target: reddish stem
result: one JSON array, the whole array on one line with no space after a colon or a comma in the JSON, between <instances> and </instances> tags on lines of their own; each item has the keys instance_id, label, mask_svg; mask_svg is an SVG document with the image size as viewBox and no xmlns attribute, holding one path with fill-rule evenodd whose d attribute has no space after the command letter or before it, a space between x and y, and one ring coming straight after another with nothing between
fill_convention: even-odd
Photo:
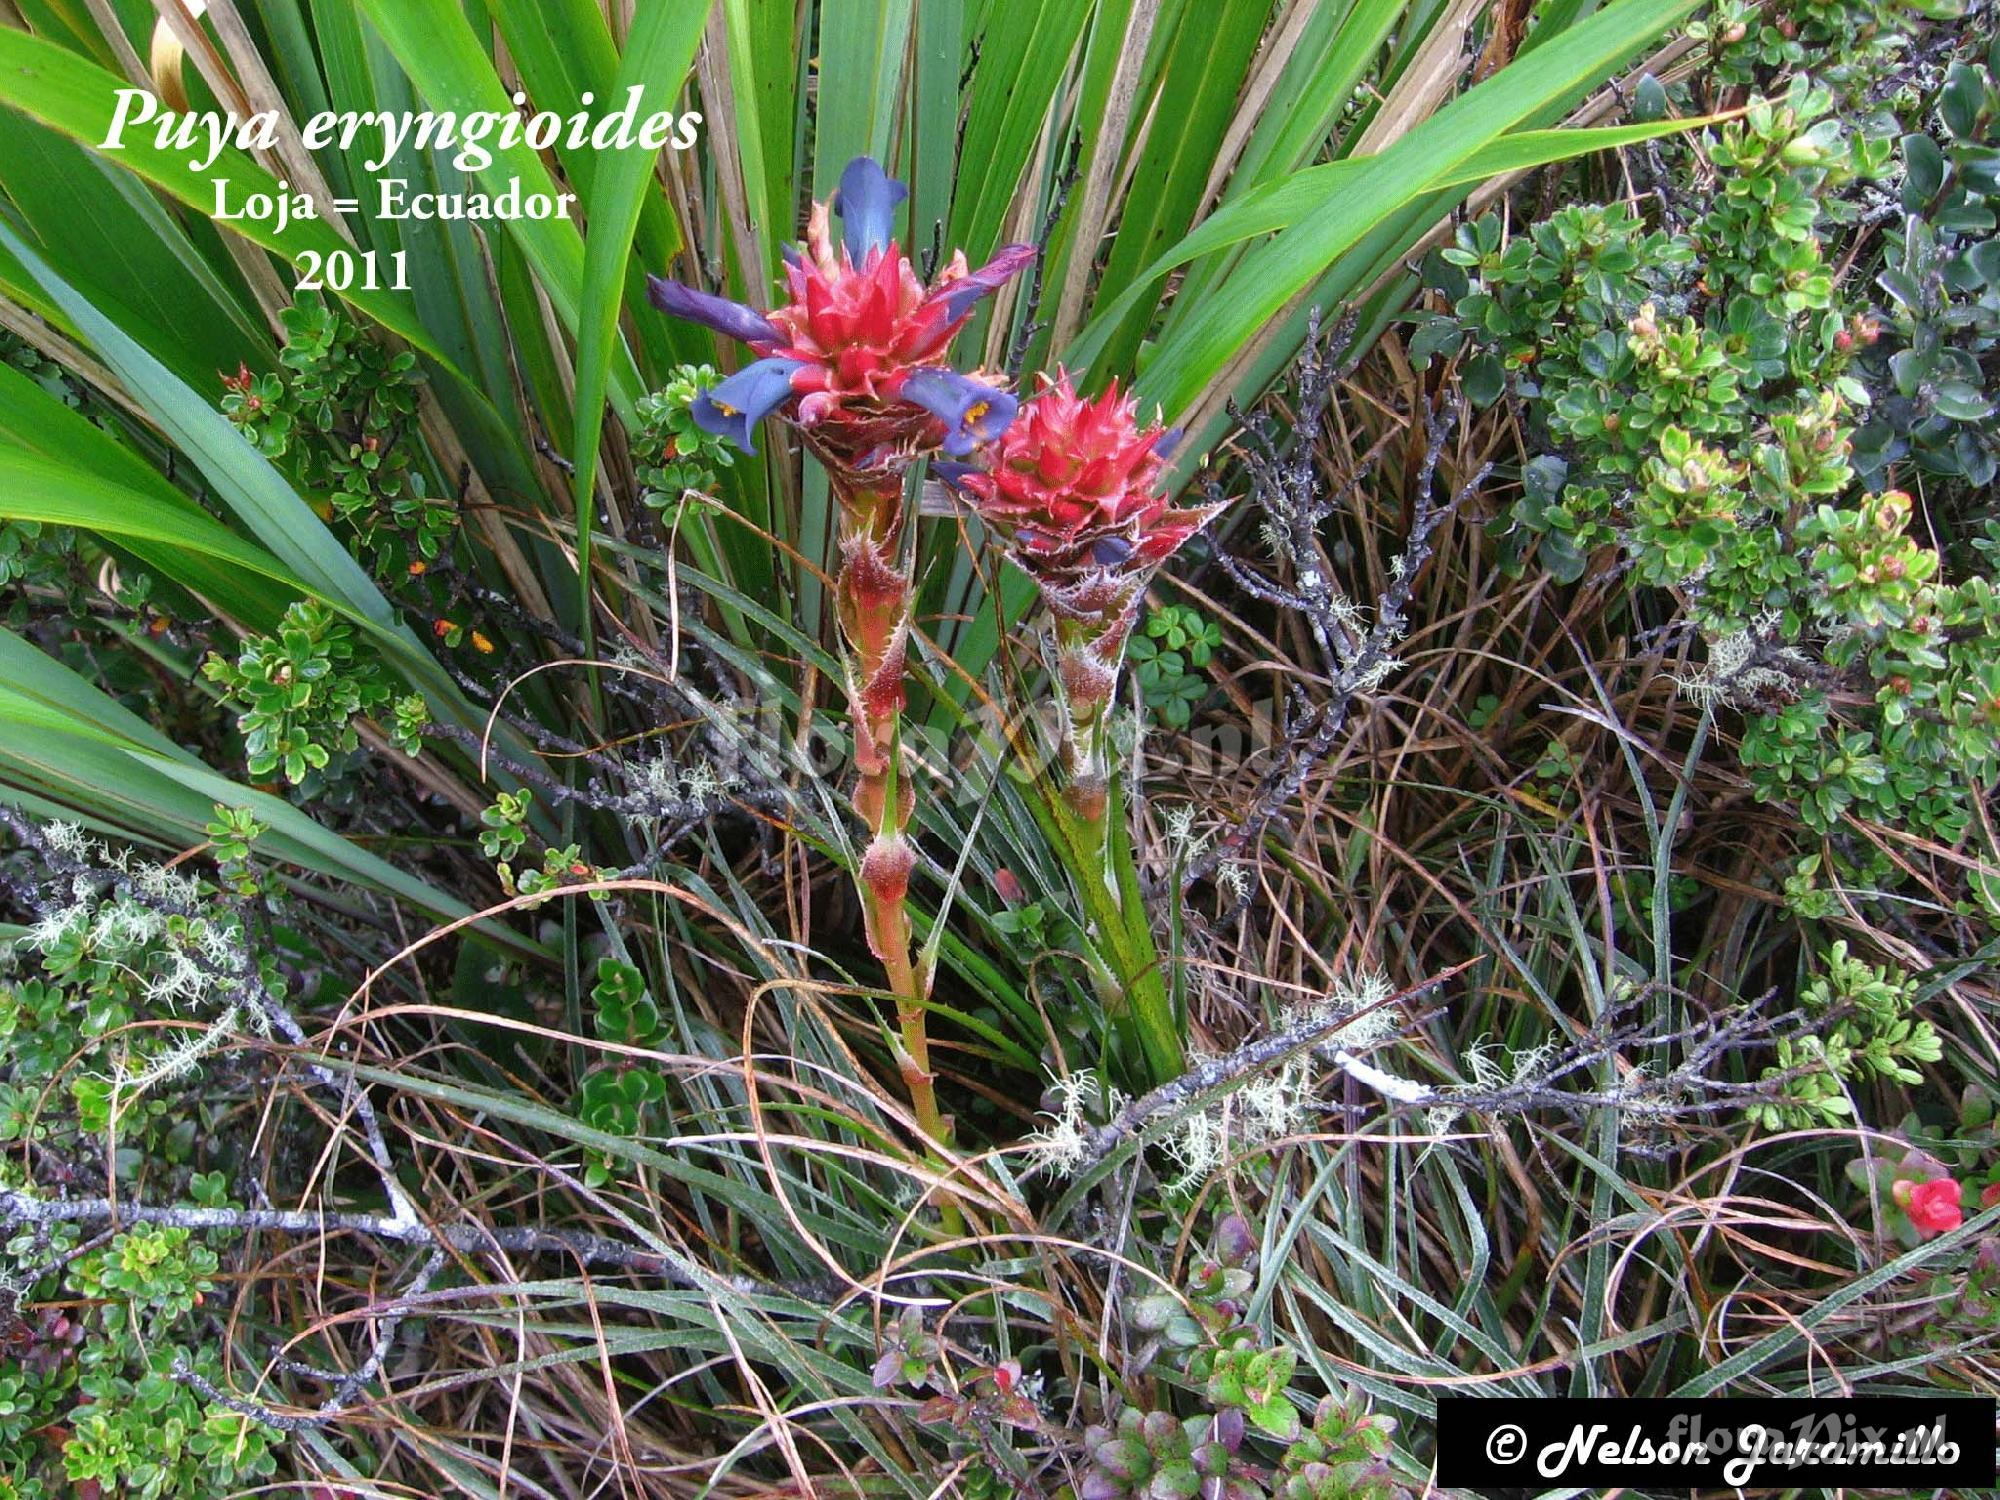
<instances>
[{"instance_id":1,"label":"reddish stem","mask_svg":"<svg viewBox=\"0 0 2000 1500\"><path fill-rule=\"evenodd\" d=\"M914 856L905 834L914 808L914 785L901 773L898 725L905 698L906 647L913 592L910 575L900 557L902 491L899 479L873 487L835 485L842 505L841 567L836 583L837 612L848 655L848 688L858 776L852 804L870 832L859 880L869 947L884 967L889 989L896 997L902 1048L901 1069L912 1107L925 1134L940 1145L949 1144L949 1128L937 1105L927 1039L924 978L912 957L913 936L905 899Z\"/></svg>"}]
</instances>

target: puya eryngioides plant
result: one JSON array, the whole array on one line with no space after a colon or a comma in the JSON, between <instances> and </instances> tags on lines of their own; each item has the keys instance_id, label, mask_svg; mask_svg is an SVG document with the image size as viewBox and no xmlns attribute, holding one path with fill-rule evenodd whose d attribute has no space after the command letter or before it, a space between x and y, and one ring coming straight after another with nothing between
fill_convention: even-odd
<instances>
[{"instance_id":1,"label":"puya eryngioides plant","mask_svg":"<svg viewBox=\"0 0 2000 1500\"><path fill-rule=\"evenodd\" d=\"M843 642L857 779L854 805L871 834L859 874L869 940L898 998L906 1080L924 1127L941 1140L922 1012L929 979L916 968L905 899L915 856L907 837L916 789L902 773L898 740L912 599L906 476L928 458L1001 540L1043 598L1062 728L1060 793L1047 801L1049 822L1107 960L1092 966L1107 1007L1149 1082L1165 1082L1184 1068L1180 1030L1143 902L1115 778L1112 733L1120 672L1146 590L1159 566L1210 519L1216 508L1177 508L1162 481L1177 433L1140 422L1136 401L1113 388L1094 398L1079 395L1066 371L1047 378L1025 406L992 379L951 370L945 352L977 301L1030 263L1033 247L1009 246L977 272L958 253L928 287L918 277L891 234L904 189L866 157L849 164L832 204L814 206L803 251L787 252L787 302L766 314L659 277L651 282L655 305L746 342L760 358L697 396L690 411L697 424L754 451L754 426L772 414L791 424L826 471L842 513L836 610ZM838 245L830 232L830 212L843 222Z\"/></svg>"},{"instance_id":2,"label":"puya eryngioides plant","mask_svg":"<svg viewBox=\"0 0 2000 1500\"><path fill-rule=\"evenodd\" d=\"M1137 402L1113 386L1095 399L1078 395L1067 372L1058 371L973 465L948 465L945 475L1005 544L1010 558L1035 583L1046 610L1052 673L1060 702L1062 787L1050 818L1077 875L1080 900L1114 953L1118 973L1104 975L1107 1009L1134 1038L1153 1082L1163 1082L1183 1070L1180 1033L1142 901L1115 783L1112 732L1120 673L1147 588L1161 564L1213 517L1219 507L1177 508L1163 487L1165 464L1180 433L1139 421Z\"/></svg>"},{"instance_id":3,"label":"puya eryngioides plant","mask_svg":"<svg viewBox=\"0 0 2000 1500\"><path fill-rule=\"evenodd\" d=\"M852 801L869 834L859 873L868 940L897 998L902 1070L920 1124L934 1140L947 1137L930 1072L924 1012L928 981L915 960L905 897L916 857L906 834L914 808L914 785L903 773L899 733L913 592L905 481L914 464L940 453L962 459L1000 434L1016 414L1018 400L993 380L962 375L947 364L947 349L978 301L1031 263L1033 246L1011 245L975 272L958 253L927 286L894 238L894 219L907 190L870 158L856 158L843 172L835 198L812 209L803 248L786 250L786 302L766 313L661 277L648 283L655 306L746 343L759 358L697 396L691 409L698 425L754 453L754 428L769 415L789 423L824 469L841 513L835 607L842 639L857 782ZM830 213L842 222L838 244L830 231Z\"/></svg>"}]
</instances>

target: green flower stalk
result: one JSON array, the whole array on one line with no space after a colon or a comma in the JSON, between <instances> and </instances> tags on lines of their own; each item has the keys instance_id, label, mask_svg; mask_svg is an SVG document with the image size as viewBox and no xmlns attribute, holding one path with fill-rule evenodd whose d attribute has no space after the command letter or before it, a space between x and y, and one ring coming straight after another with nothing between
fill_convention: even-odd
<instances>
[{"instance_id":1,"label":"green flower stalk","mask_svg":"<svg viewBox=\"0 0 2000 1500\"><path fill-rule=\"evenodd\" d=\"M913 587L905 543L905 476L919 459L941 452L961 459L999 435L1016 414L1016 398L995 384L962 375L945 365L946 349L979 300L1033 260L1033 246L1008 246L977 272L958 254L927 287L891 236L895 211L908 191L867 157L848 165L832 204L814 204L803 249L786 252L789 301L768 314L657 276L649 284L655 306L747 343L761 357L698 396L690 411L697 425L754 452L754 426L774 413L792 424L825 470L840 509L839 566L835 592L857 773L854 808L870 832L859 879L869 943L897 999L904 1079L923 1130L940 1143L949 1134L936 1102L925 1024L928 979L916 967L905 897L916 857L906 834L914 808L914 786L901 772L899 734ZM839 245L831 235L829 210L843 221Z\"/></svg>"},{"instance_id":2,"label":"green flower stalk","mask_svg":"<svg viewBox=\"0 0 2000 1500\"><path fill-rule=\"evenodd\" d=\"M1012 560L1034 581L1049 613L1053 677L1061 708L1062 829L1080 868L1080 895L1119 962L1106 1004L1129 1019L1155 1082L1179 1073L1184 1056L1148 921L1137 898L1137 877L1122 825L1108 813L1116 801L1110 737L1120 670L1147 586L1161 564L1213 517L1219 507L1175 508L1159 485L1179 432L1138 424L1136 401L1112 387L1094 400L1079 396L1066 372L1059 372L987 451L981 464L952 466L947 477L1005 543Z\"/></svg>"}]
</instances>

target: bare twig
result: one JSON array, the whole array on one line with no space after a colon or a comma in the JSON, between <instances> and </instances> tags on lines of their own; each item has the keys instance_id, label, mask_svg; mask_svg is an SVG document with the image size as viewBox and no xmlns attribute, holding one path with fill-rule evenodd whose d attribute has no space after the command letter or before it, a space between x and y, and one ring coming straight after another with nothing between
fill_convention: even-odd
<instances>
[{"instance_id":1,"label":"bare twig","mask_svg":"<svg viewBox=\"0 0 2000 1500\"><path fill-rule=\"evenodd\" d=\"M1317 529L1336 504L1322 492L1310 451L1311 435L1329 407L1337 380L1329 354L1317 346L1341 339L1339 326L1329 342L1318 339L1316 326L1299 369L1300 421L1289 448L1278 450L1261 421L1250 418L1252 494L1270 517L1270 537L1293 564L1295 582L1289 589L1255 574L1238 560L1227 565L1232 575L1255 595L1304 613L1326 659L1332 683L1326 699L1294 713L1270 765L1237 824L1182 870L1184 890L1256 845L1271 822L1339 744L1355 702L1373 690L1397 664L1392 651L1407 630L1407 610L1419 575L1433 554L1436 533L1491 473L1487 464L1442 502L1435 495L1437 465L1462 413L1434 408L1429 414L1428 439L1416 487L1414 518L1390 585L1376 600L1372 621L1363 629L1361 612L1334 585Z\"/></svg>"},{"instance_id":2,"label":"bare twig","mask_svg":"<svg viewBox=\"0 0 2000 1500\"><path fill-rule=\"evenodd\" d=\"M1257 1040L1223 1056L1207 1060L1180 1077L1126 1104L1112 1119L1087 1135L1081 1156L1066 1165L1066 1170L1085 1173L1157 1121L1184 1113L1208 1097L1310 1051L1382 1099L1391 1111L1420 1108L1499 1117L1551 1112L1574 1118L1611 1108L1641 1124L1656 1124L1732 1110L1779 1093L1787 1080L1811 1069L1807 1067L1741 1084L1709 1076L1728 1055L1767 1041L1802 1020L1800 1013L1769 1014L1771 996L1720 1018L1664 1034L1640 1022L1621 1024L1619 1017L1641 1013L1642 989L1593 1032L1504 1079L1435 1086L1379 1069L1336 1041L1338 1032L1356 1020L1354 1012L1331 1013ZM1579 1089L1562 1086L1565 1079L1599 1069L1629 1049L1680 1049L1681 1061L1661 1074L1627 1067L1616 1086ZM1461 963L1381 1002L1386 1005L1405 1004L1431 994L1477 962Z\"/></svg>"},{"instance_id":3,"label":"bare twig","mask_svg":"<svg viewBox=\"0 0 2000 1500\"><path fill-rule=\"evenodd\" d=\"M154 1205L96 1198L46 1198L21 1190L0 1190L0 1223L10 1228L73 1224L145 1223L205 1232L263 1231L305 1235L349 1233L384 1242L462 1254L523 1254L568 1256L585 1265L604 1266L669 1280L686 1288L742 1294L785 1291L748 1277L720 1276L661 1251L580 1232L531 1226L433 1225L389 1215L309 1209L295 1210Z\"/></svg>"},{"instance_id":4,"label":"bare twig","mask_svg":"<svg viewBox=\"0 0 2000 1500\"><path fill-rule=\"evenodd\" d=\"M1007 366L1010 378L1017 384L1022 377L1032 342L1046 325L1038 316L1042 297L1049 248L1055 231L1078 177L1081 137L1072 141L1068 162L1055 183L1050 203L1035 240L1037 251L1021 305L1019 327L1009 351Z\"/></svg>"}]
</instances>

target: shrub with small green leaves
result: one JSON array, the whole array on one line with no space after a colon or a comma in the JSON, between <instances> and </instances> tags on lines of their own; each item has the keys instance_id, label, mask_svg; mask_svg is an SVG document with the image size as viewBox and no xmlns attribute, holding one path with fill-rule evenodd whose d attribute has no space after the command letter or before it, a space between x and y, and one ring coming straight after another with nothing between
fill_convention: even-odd
<instances>
[{"instance_id":1,"label":"shrub with small green leaves","mask_svg":"<svg viewBox=\"0 0 2000 1500\"><path fill-rule=\"evenodd\" d=\"M1369 1412L1357 1394L1324 1396L1310 1423L1284 1455L1280 1468L1282 1477L1272 1491L1273 1500L1391 1500L1401 1492L1391 1476L1388 1463L1396 1420Z\"/></svg>"},{"instance_id":2,"label":"shrub with small green leaves","mask_svg":"<svg viewBox=\"0 0 2000 1500\"><path fill-rule=\"evenodd\" d=\"M587 1126L613 1136L634 1140L647 1133L650 1120L667 1099L666 1082L657 1069L621 1062L597 1068L583 1077L576 1094L577 1117ZM584 1175L589 1186L601 1186L612 1179L618 1156L614 1151L591 1152Z\"/></svg>"},{"instance_id":3,"label":"shrub with small green leaves","mask_svg":"<svg viewBox=\"0 0 2000 1500\"><path fill-rule=\"evenodd\" d=\"M939 1379L938 1364L944 1352L943 1341L925 1328L922 1308L910 1305L885 1336L881 1352L871 1375L871 1383L877 1391L905 1387L921 1390L934 1384Z\"/></svg>"},{"instance_id":4,"label":"shrub with small green leaves","mask_svg":"<svg viewBox=\"0 0 2000 1500\"><path fill-rule=\"evenodd\" d=\"M253 1487L276 1474L276 1432L197 1395L173 1373L182 1366L212 1381L222 1374L201 1309L214 1289L219 1260L186 1229L140 1224L83 1253L73 1226L59 1226L46 1244L25 1233L4 1248L16 1266L45 1266L48 1251L74 1255L63 1272L27 1270L28 1298L45 1297L46 1307L24 1300L14 1313L31 1330L18 1373L0 1374L0 1456L12 1494L26 1497L93 1493L144 1500L183 1500Z\"/></svg>"},{"instance_id":5,"label":"shrub with small green leaves","mask_svg":"<svg viewBox=\"0 0 2000 1500\"><path fill-rule=\"evenodd\" d=\"M591 992L597 1008L594 1023L598 1035L606 1040L634 1047L651 1046L659 1037L663 1028L659 1011L647 990L642 972L632 965L611 957L599 959L596 981Z\"/></svg>"},{"instance_id":6,"label":"shrub with small green leaves","mask_svg":"<svg viewBox=\"0 0 2000 1500\"><path fill-rule=\"evenodd\" d=\"M495 801L481 812L482 830L478 836L482 853L503 865L517 857L528 836L527 821L533 801L533 789L524 787L514 791L501 791Z\"/></svg>"},{"instance_id":7,"label":"shrub with small green leaves","mask_svg":"<svg viewBox=\"0 0 2000 1500\"><path fill-rule=\"evenodd\" d=\"M687 491L705 493L715 486L717 472L734 466L734 449L729 442L695 424L691 409L696 396L716 383L718 373L707 365L680 365L661 389L640 398L635 406L640 427L632 440L634 469L642 489L643 503L659 511L676 508Z\"/></svg>"},{"instance_id":8,"label":"shrub with small green leaves","mask_svg":"<svg viewBox=\"0 0 2000 1500\"><path fill-rule=\"evenodd\" d=\"M251 863L252 847L267 829L250 808L230 808L217 803L214 817L205 828L222 882L238 897L247 899L258 894L262 883Z\"/></svg>"},{"instance_id":9,"label":"shrub with small green leaves","mask_svg":"<svg viewBox=\"0 0 2000 1500\"><path fill-rule=\"evenodd\" d=\"M503 888L511 894L546 895L576 883L602 881L609 872L584 860L581 845L545 848L540 868L527 868L516 874L503 865L500 870ZM600 890L591 892L592 899L602 901L607 894Z\"/></svg>"},{"instance_id":10,"label":"shrub with small green leaves","mask_svg":"<svg viewBox=\"0 0 2000 1500\"><path fill-rule=\"evenodd\" d=\"M420 694L406 694L396 699L387 728L391 743L407 755L414 757L422 753L424 736L430 725L429 706Z\"/></svg>"},{"instance_id":11,"label":"shrub with small green leaves","mask_svg":"<svg viewBox=\"0 0 2000 1500\"><path fill-rule=\"evenodd\" d=\"M1972 490L1989 487L2000 473L2000 412L1992 395L2000 333L2000 149L1994 146L2000 120L2000 39L1982 57L1953 60L1937 93L1935 115L1921 120L1899 142L1903 174L1898 215L1887 224L1883 262L1876 284L1887 300L1867 362L1877 393L1873 409L1855 435L1856 466L1865 479L1878 484L1892 464L1907 458L1930 474Z\"/></svg>"},{"instance_id":12,"label":"shrub with small green leaves","mask_svg":"<svg viewBox=\"0 0 2000 1500\"><path fill-rule=\"evenodd\" d=\"M278 359L283 371L257 373L244 366L223 381L222 411L263 453L286 468L304 491L323 499L328 510L350 528L354 550L382 576L422 572L447 549L458 522L457 507L447 498L430 494L412 442L423 376L412 351L390 349L331 305L304 297L279 314L287 335Z\"/></svg>"},{"instance_id":13,"label":"shrub with small green leaves","mask_svg":"<svg viewBox=\"0 0 2000 1500\"><path fill-rule=\"evenodd\" d=\"M1708 140L1710 157L1726 162L1707 212L1682 231L1650 227L1631 204L1573 204L1511 239L1492 214L1462 226L1439 259L1465 276L1441 276L1439 286L1456 295L1455 322L1473 341L1466 379L1473 394L1492 400L1508 381L1555 437L1573 451L1571 484L1609 483L1612 496L1648 461L1668 426L1726 447L1753 430L1769 394L1783 397L1785 380L1822 383L1864 400L1859 383L1840 384L1855 343L1832 303L1832 281L1820 236L1826 223L1851 216L1835 189L1884 175L1890 165L1879 143L1854 138L1828 115L1832 97L1801 82L1781 102L1760 102ZM1432 318L1427 347L1444 353L1458 345ZM1566 556L1545 554L1543 561L1577 575Z\"/></svg>"},{"instance_id":14,"label":"shrub with small green leaves","mask_svg":"<svg viewBox=\"0 0 2000 1500\"><path fill-rule=\"evenodd\" d=\"M1780 75L1806 74L1850 97L1858 97L1888 73L1907 46L1906 24L1911 18L1950 19L1964 13L1960 0L1789 0L1784 6L1771 6L1760 0L1718 0L1712 11L1689 28L1691 35L1709 43L1709 61L1719 81L1731 85L1760 85Z\"/></svg>"},{"instance_id":15,"label":"shrub with small green leaves","mask_svg":"<svg viewBox=\"0 0 2000 1500\"><path fill-rule=\"evenodd\" d=\"M1973 800L1999 764L2000 623L1991 578L1972 565L1947 572L1932 522L1899 490L1867 491L1923 432L1948 440L1910 401L1959 424L1948 439L1973 473L1978 423L1986 419L1980 306L1993 253L1982 188L1992 169L1983 148L1953 134L1955 157L1905 138L1901 229L1892 237L1881 285L1906 308L1949 291L1963 303L1950 337L1882 317L1836 269L1866 211L1897 171L1892 133L1842 116L1843 84L1815 66L1704 138L1705 160L1682 147L1662 148L1694 182L1663 189L1683 217L1655 226L1633 204L1573 204L1512 237L1491 216L1463 226L1440 258L1439 286L1455 299L1454 322L1430 315L1411 346L1429 355L1466 347L1467 387L1484 396L1510 387L1552 450L1526 463L1502 558L1521 567L1530 552L1561 581L1577 581L1607 551L1623 553L1640 585L1669 592L1708 643L1708 666L1687 685L1707 702L1742 712L1741 757L1756 796L1797 806L1808 828L1824 833L1850 814L1953 842L1966 830ZM1955 61L1937 98L1949 131L1975 132L1997 115L1987 73ZM1911 280L1895 270L1907 240L1949 236L1954 267ZM1724 51L1749 37L1723 6L1711 39ZM1815 37L1855 7L1831 4L1796 34ZM1891 413L1877 393L1884 379L1913 394ZM1916 8L1867 5L1875 25ZM1901 423L1905 438L1882 437L1882 421Z\"/></svg>"},{"instance_id":16,"label":"shrub with small green leaves","mask_svg":"<svg viewBox=\"0 0 2000 1500\"><path fill-rule=\"evenodd\" d=\"M1057 918L1043 902L1025 902L1018 906L1004 908L992 917L994 930L1009 937L1019 937L1030 952L1041 952L1051 945L1050 925Z\"/></svg>"},{"instance_id":17,"label":"shrub with small green leaves","mask_svg":"<svg viewBox=\"0 0 2000 1500\"><path fill-rule=\"evenodd\" d=\"M1771 1130L1845 1122L1853 1113L1847 1090L1871 1078L1919 1084L1923 1077L1914 1064L1940 1060L1943 1046L1930 1022L1911 1017L1919 986L1894 967L1871 965L1850 955L1847 943L1841 940L1828 951L1826 973L1811 980L1799 998L1806 1015L1827 1021L1818 1032L1779 1040L1776 1065L1765 1070L1765 1079L1783 1079L1781 1096L1752 1107L1751 1117Z\"/></svg>"},{"instance_id":18,"label":"shrub with small green leaves","mask_svg":"<svg viewBox=\"0 0 2000 1500\"><path fill-rule=\"evenodd\" d=\"M357 652L353 627L317 600L302 600L288 608L275 635L248 638L234 661L211 653L202 670L236 710L249 773L260 778L280 773L293 785L311 787L339 772L334 759L352 754L358 747L357 720L386 706L393 694L378 665Z\"/></svg>"},{"instance_id":19,"label":"shrub with small green leaves","mask_svg":"<svg viewBox=\"0 0 2000 1500\"><path fill-rule=\"evenodd\" d=\"M189 1085L227 1038L265 1026L263 1004L283 1001L286 985L275 959L245 943L244 905L186 861L167 867L105 844L72 825L50 824L40 831L48 867L37 920L0 954L0 1139L32 1150L0 1160L0 1187L47 1194L49 1179L103 1184L108 1165L121 1201L231 1208L225 1170L239 1144L229 1126L236 1102ZM0 1248L0 1314L13 1314L20 1379L0 1377L0 1466L22 1495L87 1494L179 1500L256 1488L276 1473L275 1431L209 1402L174 1373L180 1367L220 1384L228 1320L210 1302L220 1280L219 1235L141 1221L105 1237L64 1222L25 1229ZM218 867L246 861L261 829L252 817L218 806L211 830Z\"/></svg>"},{"instance_id":20,"label":"shrub with small green leaves","mask_svg":"<svg viewBox=\"0 0 2000 1500\"><path fill-rule=\"evenodd\" d=\"M143 1500L224 1492L275 1474L275 1432L222 1407L205 1402L172 1375L178 1363L216 1380L220 1375L220 1360L206 1344L198 1350L175 1341L188 1333L183 1321L213 1289L218 1259L184 1229L140 1225L117 1236L104 1250L79 1258L68 1275L75 1294L97 1304L100 1336L86 1338L79 1351L77 1393L83 1402L71 1413L71 1434L62 1451L63 1470L74 1483L94 1481L108 1492Z\"/></svg>"}]
</instances>

